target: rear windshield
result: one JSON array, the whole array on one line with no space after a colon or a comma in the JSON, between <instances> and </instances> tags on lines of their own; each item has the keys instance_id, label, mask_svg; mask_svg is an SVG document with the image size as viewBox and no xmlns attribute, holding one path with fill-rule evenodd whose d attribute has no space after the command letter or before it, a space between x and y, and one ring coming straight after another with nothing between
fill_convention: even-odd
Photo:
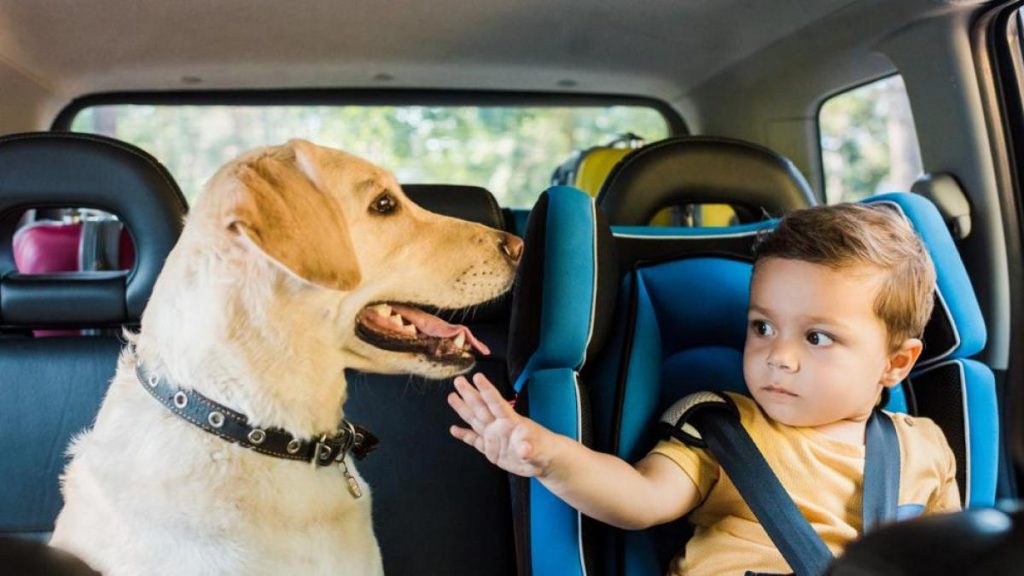
<instances>
[{"instance_id":1,"label":"rear windshield","mask_svg":"<svg viewBox=\"0 0 1024 576\"><path fill-rule=\"evenodd\" d=\"M219 166L250 148L283 143L292 138L303 138L359 155L394 172L401 183L433 183L478 185L490 190L502 206L529 208L550 182L553 170L575 151L611 141L629 132L651 141L669 136L669 126L659 111L643 106L593 106L559 107L537 106L325 106L148 105L122 104L92 106L76 114L70 129L109 136L140 146L166 165L191 203Z\"/></svg>"}]
</instances>

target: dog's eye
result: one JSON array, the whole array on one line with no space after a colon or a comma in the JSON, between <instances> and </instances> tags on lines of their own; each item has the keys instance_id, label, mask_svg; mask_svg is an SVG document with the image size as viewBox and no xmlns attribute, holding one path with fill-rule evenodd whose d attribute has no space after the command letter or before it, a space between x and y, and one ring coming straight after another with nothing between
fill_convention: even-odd
<instances>
[{"instance_id":1,"label":"dog's eye","mask_svg":"<svg viewBox=\"0 0 1024 576\"><path fill-rule=\"evenodd\" d=\"M387 214L393 212L397 207L397 202L393 196L389 193L383 193L375 199L371 205L371 210L380 214Z\"/></svg>"}]
</instances>

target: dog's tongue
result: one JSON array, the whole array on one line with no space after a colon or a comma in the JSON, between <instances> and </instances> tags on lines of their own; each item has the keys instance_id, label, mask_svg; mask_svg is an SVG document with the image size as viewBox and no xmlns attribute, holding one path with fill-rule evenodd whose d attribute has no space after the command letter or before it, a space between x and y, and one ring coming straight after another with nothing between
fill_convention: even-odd
<instances>
[{"instance_id":1,"label":"dog's tongue","mask_svg":"<svg viewBox=\"0 0 1024 576\"><path fill-rule=\"evenodd\" d=\"M461 333L465 336L466 342L470 343L473 348L484 355L489 355L490 351L487 346L476 338L468 327L462 325L450 324L439 318L416 308L392 304L390 308L415 326L421 332L432 337L447 338L454 337Z\"/></svg>"}]
</instances>

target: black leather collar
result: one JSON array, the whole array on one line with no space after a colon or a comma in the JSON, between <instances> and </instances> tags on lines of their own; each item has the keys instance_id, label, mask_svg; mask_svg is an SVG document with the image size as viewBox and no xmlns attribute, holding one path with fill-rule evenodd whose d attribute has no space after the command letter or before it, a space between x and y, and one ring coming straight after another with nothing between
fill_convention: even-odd
<instances>
[{"instance_id":1,"label":"black leather collar","mask_svg":"<svg viewBox=\"0 0 1024 576\"><path fill-rule=\"evenodd\" d=\"M344 459L350 453L360 461L378 445L378 439L364 427L343 419L335 432L308 440L303 440L284 430L273 428L259 428L250 426L245 415L224 406L195 391L180 388L165 378L146 370L139 355L135 354L137 378L143 387L174 414L204 430L230 442L266 455L285 459L309 462L315 467L327 466L337 462L342 464L351 488L355 480L348 474Z\"/></svg>"}]
</instances>

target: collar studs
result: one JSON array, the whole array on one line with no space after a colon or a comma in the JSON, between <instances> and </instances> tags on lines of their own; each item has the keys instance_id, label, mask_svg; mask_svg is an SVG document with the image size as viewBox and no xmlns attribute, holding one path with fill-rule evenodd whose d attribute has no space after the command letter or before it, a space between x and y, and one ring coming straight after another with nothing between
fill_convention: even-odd
<instances>
[{"instance_id":1,"label":"collar studs","mask_svg":"<svg viewBox=\"0 0 1024 576\"><path fill-rule=\"evenodd\" d=\"M177 391L173 397L173 401L176 407L180 409L184 409L188 404L188 398L186 394L182 391Z\"/></svg>"},{"instance_id":2,"label":"collar studs","mask_svg":"<svg viewBox=\"0 0 1024 576\"><path fill-rule=\"evenodd\" d=\"M156 375L150 375L147 382L150 387L154 388L158 386L159 384L159 377Z\"/></svg>"},{"instance_id":3,"label":"collar studs","mask_svg":"<svg viewBox=\"0 0 1024 576\"><path fill-rule=\"evenodd\" d=\"M286 451L290 454L296 454L299 450L301 446L301 442L297 439L293 439L289 441L286 447Z\"/></svg>"},{"instance_id":4,"label":"collar studs","mask_svg":"<svg viewBox=\"0 0 1024 576\"><path fill-rule=\"evenodd\" d=\"M260 445L265 441L266 437L266 433L262 430L257 428L250 431L247 436L249 442L254 445Z\"/></svg>"},{"instance_id":5,"label":"collar studs","mask_svg":"<svg viewBox=\"0 0 1024 576\"><path fill-rule=\"evenodd\" d=\"M224 417L223 413L217 411L209 412L208 418L207 418L210 425L215 428L221 428L224 423Z\"/></svg>"}]
</instances>

